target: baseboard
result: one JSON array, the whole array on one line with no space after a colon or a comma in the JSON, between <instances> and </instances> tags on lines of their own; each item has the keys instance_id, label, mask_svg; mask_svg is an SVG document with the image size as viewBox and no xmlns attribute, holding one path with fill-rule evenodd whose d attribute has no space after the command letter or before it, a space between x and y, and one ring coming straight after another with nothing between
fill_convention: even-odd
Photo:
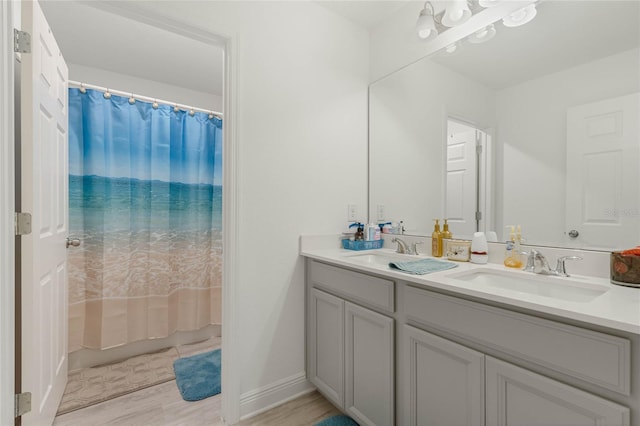
<instances>
[{"instance_id":1,"label":"baseboard","mask_svg":"<svg viewBox=\"0 0 640 426\"><path fill-rule=\"evenodd\" d=\"M221 336L221 325L210 325L198 330L188 331L179 331L166 338L154 339L140 341L109 349L101 350L83 349L69 353L69 371L73 370L107 364L119 361L136 356L161 350L167 348L181 345L190 344L206 340L212 337L217 337Z\"/></svg>"},{"instance_id":2,"label":"baseboard","mask_svg":"<svg viewBox=\"0 0 640 426\"><path fill-rule=\"evenodd\" d=\"M240 400L240 415L242 420L252 417L312 391L316 388L306 379L306 374L304 371L291 376L266 386L242 394Z\"/></svg>"}]
</instances>

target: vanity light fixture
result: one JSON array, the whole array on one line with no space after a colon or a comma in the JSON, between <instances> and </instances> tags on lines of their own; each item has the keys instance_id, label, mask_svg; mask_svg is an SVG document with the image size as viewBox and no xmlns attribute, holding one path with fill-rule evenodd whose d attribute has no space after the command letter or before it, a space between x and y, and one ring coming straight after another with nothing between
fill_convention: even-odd
<instances>
[{"instance_id":1,"label":"vanity light fixture","mask_svg":"<svg viewBox=\"0 0 640 426\"><path fill-rule=\"evenodd\" d=\"M493 38L496 34L496 30L494 24L490 24L484 28L475 32L475 33L471 34L467 39L470 43L477 44L483 43Z\"/></svg>"},{"instance_id":2,"label":"vanity light fixture","mask_svg":"<svg viewBox=\"0 0 640 426\"><path fill-rule=\"evenodd\" d=\"M450 0L447 5L445 11L444 15L442 18L442 24L448 27L452 27L463 24L465 22L472 16L471 10L470 10L466 0Z\"/></svg>"},{"instance_id":3,"label":"vanity light fixture","mask_svg":"<svg viewBox=\"0 0 640 426\"><path fill-rule=\"evenodd\" d=\"M504 26L509 27L515 27L523 25L531 21L536 15L537 11L535 3L532 3L527 6L503 18L503 22Z\"/></svg>"},{"instance_id":4,"label":"vanity light fixture","mask_svg":"<svg viewBox=\"0 0 640 426\"><path fill-rule=\"evenodd\" d=\"M429 40L435 38L438 34L435 24L434 17L434 12L433 5L428 1L426 1L424 7L420 12L419 17L417 21L416 26L418 37L424 40Z\"/></svg>"}]
</instances>

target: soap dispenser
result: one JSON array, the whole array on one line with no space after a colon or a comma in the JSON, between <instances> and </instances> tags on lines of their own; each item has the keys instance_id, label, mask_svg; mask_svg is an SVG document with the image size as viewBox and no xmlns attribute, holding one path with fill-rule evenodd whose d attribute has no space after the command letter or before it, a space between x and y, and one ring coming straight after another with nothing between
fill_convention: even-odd
<instances>
[{"instance_id":1,"label":"soap dispenser","mask_svg":"<svg viewBox=\"0 0 640 426\"><path fill-rule=\"evenodd\" d=\"M448 220L449 219L443 219L444 221L443 229L442 234L442 239L450 239L452 238L452 234L449 229Z\"/></svg>"},{"instance_id":2,"label":"soap dispenser","mask_svg":"<svg viewBox=\"0 0 640 426\"><path fill-rule=\"evenodd\" d=\"M355 240L357 241L364 240L364 229L362 223L361 223L358 222L353 225L357 226L357 230L355 234Z\"/></svg>"},{"instance_id":3,"label":"soap dispenser","mask_svg":"<svg viewBox=\"0 0 640 426\"><path fill-rule=\"evenodd\" d=\"M435 223L434 230L432 234L432 257L442 257L443 253L442 234L440 230L439 219L434 219Z\"/></svg>"}]
</instances>

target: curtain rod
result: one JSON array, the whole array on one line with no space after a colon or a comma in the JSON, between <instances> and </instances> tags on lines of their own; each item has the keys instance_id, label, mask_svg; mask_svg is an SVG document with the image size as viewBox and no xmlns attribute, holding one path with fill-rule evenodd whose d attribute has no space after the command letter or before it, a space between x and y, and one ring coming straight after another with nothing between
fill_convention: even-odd
<instances>
[{"instance_id":1,"label":"curtain rod","mask_svg":"<svg viewBox=\"0 0 640 426\"><path fill-rule=\"evenodd\" d=\"M68 82L70 86L75 86L79 88L83 88L96 90L130 98L132 97L136 100L146 101L154 103L169 105L182 110L206 113L217 117L221 119L223 118L223 113L205 109L163 100L140 95L129 92L121 91L90 84L69 80Z\"/></svg>"}]
</instances>

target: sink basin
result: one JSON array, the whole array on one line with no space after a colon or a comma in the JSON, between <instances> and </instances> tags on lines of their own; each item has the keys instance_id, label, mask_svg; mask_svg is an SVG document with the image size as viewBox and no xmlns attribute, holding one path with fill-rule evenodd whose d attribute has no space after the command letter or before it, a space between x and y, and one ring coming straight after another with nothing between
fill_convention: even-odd
<instances>
[{"instance_id":1,"label":"sink basin","mask_svg":"<svg viewBox=\"0 0 640 426\"><path fill-rule=\"evenodd\" d=\"M418 260L419 258L415 256L401 255L395 255L388 253L369 253L365 254L361 254L349 256L348 259L360 264L380 266L388 266L389 262L401 261L405 261Z\"/></svg>"},{"instance_id":2,"label":"sink basin","mask_svg":"<svg viewBox=\"0 0 640 426\"><path fill-rule=\"evenodd\" d=\"M516 272L504 271L482 268L470 271L448 274L449 278L500 289L516 292L575 302L588 302L600 296L609 290L608 286L581 281L567 277L555 277Z\"/></svg>"}]
</instances>

